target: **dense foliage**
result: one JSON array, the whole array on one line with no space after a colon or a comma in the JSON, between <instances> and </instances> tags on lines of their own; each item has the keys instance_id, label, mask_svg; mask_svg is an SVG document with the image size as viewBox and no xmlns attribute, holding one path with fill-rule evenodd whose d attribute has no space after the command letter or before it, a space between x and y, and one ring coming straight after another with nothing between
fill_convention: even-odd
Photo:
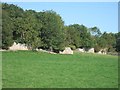
<instances>
[{"instance_id":1,"label":"dense foliage","mask_svg":"<svg viewBox=\"0 0 120 90\"><path fill-rule=\"evenodd\" d=\"M120 51L120 41L119 36L120 38L120 33L105 33L107 32L101 33L100 29L95 26L96 27L87 28L86 26L82 25L76 24L65 26L63 21L60 15L55 12L51 10L47 11L37 12L33 10L24 10L21 8L12 4L10 4L2 3L2 44L1 48L6 49L8 49L13 43L14 42L21 43L25 43L29 48L33 50L37 48L41 48L57 52L64 49L64 47L68 46L72 48L72 49L81 48L89 48L94 47L96 52L103 48L106 48L109 52Z\"/></svg>"}]
</instances>

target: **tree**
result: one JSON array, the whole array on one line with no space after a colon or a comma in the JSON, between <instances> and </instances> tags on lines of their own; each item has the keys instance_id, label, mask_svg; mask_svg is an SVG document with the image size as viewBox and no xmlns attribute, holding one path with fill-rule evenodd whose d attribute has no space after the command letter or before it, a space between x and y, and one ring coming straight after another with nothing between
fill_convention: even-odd
<instances>
[{"instance_id":1,"label":"tree","mask_svg":"<svg viewBox=\"0 0 120 90\"><path fill-rule=\"evenodd\" d=\"M104 32L101 36L96 39L97 40L97 44L99 48L100 46L100 49L106 48L108 51L109 52L116 50L114 49L115 47L116 42L115 35L112 33L108 33Z\"/></svg>"},{"instance_id":2,"label":"tree","mask_svg":"<svg viewBox=\"0 0 120 90\"><path fill-rule=\"evenodd\" d=\"M80 36L82 41L82 47L89 48L90 48L94 46L92 38L90 33L87 27L83 25L80 25L79 32L80 32Z\"/></svg>"},{"instance_id":3,"label":"tree","mask_svg":"<svg viewBox=\"0 0 120 90\"><path fill-rule=\"evenodd\" d=\"M61 17L57 14L55 13L57 12L51 11L44 11L40 13L39 13L38 17L40 21L41 21L43 26L42 27L41 32L41 36L43 43L44 43L43 48L50 49L52 52L52 50L57 51L63 48L60 47L65 45L63 45L64 39L64 22L63 22Z\"/></svg>"},{"instance_id":4,"label":"tree","mask_svg":"<svg viewBox=\"0 0 120 90\"><path fill-rule=\"evenodd\" d=\"M120 53L120 32L119 32L115 35L116 39L116 43L115 48L116 46L116 51Z\"/></svg>"},{"instance_id":5,"label":"tree","mask_svg":"<svg viewBox=\"0 0 120 90\"><path fill-rule=\"evenodd\" d=\"M72 25L67 26L65 28L66 33L65 36L66 34L66 39L65 40L66 46L75 46L76 48L80 47L81 40L80 39L80 34L78 30Z\"/></svg>"},{"instance_id":6,"label":"tree","mask_svg":"<svg viewBox=\"0 0 120 90\"><path fill-rule=\"evenodd\" d=\"M41 48L57 52L60 50L63 50L65 46L68 46L74 49L82 47L85 48L89 48L94 47L96 52L100 50L100 49L107 48L109 52L114 51L116 47L116 51L120 51L120 43L119 45L120 39L120 32L115 34L113 33L107 33L105 32L102 34L99 28L95 26L96 27L87 28L86 26L82 25L76 24L65 26L63 21L60 15L55 12L51 10L39 12L37 12L33 10L25 10L25 11L21 8L17 6L12 4L2 3L2 35L2 44L0 47L1 48L8 49L13 43L14 42L20 43L24 43L33 50L37 48Z\"/></svg>"},{"instance_id":7,"label":"tree","mask_svg":"<svg viewBox=\"0 0 120 90\"><path fill-rule=\"evenodd\" d=\"M20 17L22 14L23 10L19 7L15 6L16 5L10 4L11 5L4 3L2 3L2 17L3 15L2 20L2 48L7 49L8 49L8 47L12 45L14 41L13 38L14 38L13 33L15 29L15 27L14 23L16 20L16 18Z\"/></svg>"},{"instance_id":8,"label":"tree","mask_svg":"<svg viewBox=\"0 0 120 90\"><path fill-rule=\"evenodd\" d=\"M99 28L95 26L96 27L89 28L89 30L91 34L92 35L97 37L101 36L102 33L101 32Z\"/></svg>"},{"instance_id":9,"label":"tree","mask_svg":"<svg viewBox=\"0 0 120 90\"><path fill-rule=\"evenodd\" d=\"M24 17L24 21L21 27L22 27L22 30L20 30L21 32L20 31L22 38L22 40L25 44L26 42L26 45L32 49L35 49L41 46L42 46L42 40L41 42L40 32L39 32L42 27L41 23L39 23L36 16L36 12L31 10L29 10L25 11L24 15L25 13Z\"/></svg>"},{"instance_id":10,"label":"tree","mask_svg":"<svg viewBox=\"0 0 120 90\"><path fill-rule=\"evenodd\" d=\"M3 11L2 16L3 16L2 19L2 48L5 49L9 49L7 48L13 44L13 38L12 40L13 36L12 33L13 25L10 17L9 17L7 12Z\"/></svg>"},{"instance_id":11,"label":"tree","mask_svg":"<svg viewBox=\"0 0 120 90\"><path fill-rule=\"evenodd\" d=\"M102 40L102 38L100 38L102 34L99 28L95 26L96 27L93 27L89 28L89 33L90 31L93 42L93 46L95 50L95 52L101 51L100 50L101 48L105 46L102 44L105 44L105 40Z\"/></svg>"},{"instance_id":12,"label":"tree","mask_svg":"<svg viewBox=\"0 0 120 90\"><path fill-rule=\"evenodd\" d=\"M77 48L81 47L86 48L94 47L93 46L93 42L90 32L89 33L88 28L83 25L75 24L67 26L66 27L66 39L67 45L70 45L71 47L71 45L76 47Z\"/></svg>"}]
</instances>

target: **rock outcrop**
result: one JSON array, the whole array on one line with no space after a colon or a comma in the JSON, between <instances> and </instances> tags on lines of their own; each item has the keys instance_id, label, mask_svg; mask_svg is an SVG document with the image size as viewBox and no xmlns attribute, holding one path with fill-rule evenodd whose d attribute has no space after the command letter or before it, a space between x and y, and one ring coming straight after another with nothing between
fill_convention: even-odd
<instances>
[{"instance_id":1,"label":"rock outcrop","mask_svg":"<svg viewBox=\"0 0 120 90\"><path fill-rule=\"evenodd\" d=\"M66 47L64 51L62 53L60 50L60 54L73 54L73 52L70 47Z\"/></svg>"},{"instance_id":2,"label":"rock outcrop","mask_svg":"<svg viewBox=\"0 0 120 90\"><path fill-rule=\"evenodd\" d=\"M85 49L83 48L79 48L75 51L81 52L85 52Z\"/></svg>"},{"instance_id":3,"label":"rock outcrop","mask_svg":"<svg viewBox=\"0 0 120 90\"><path fill-rule=\"evenodd\" d=\"M96 53L100 54L107 54L107 50L106 49L102 49L98 52Z\"/></svg>"},{"instance_id":4,"label":"rock outcrop","mask_svg":"<svg viewBox=\"0 0 120 90\"><path fill-rule=\"evenodd\" d=\"M89 48L87 52L90 53L94 53L94 51L95 53L94 48L90 48L90 50Z\"/></svg>"},{"instance_id":5,"label":"rock outcrop","mask_svg":"<svg viewBox=\"0 0 120 90\"><path fill-rule=\"evenodd\" d=\"M18 45L15 41L11 47L9 47L9 50L14 50L12 51L19 50L28 50L28 47L24 44L18 43Z\"/></svg>"}]
</instances>

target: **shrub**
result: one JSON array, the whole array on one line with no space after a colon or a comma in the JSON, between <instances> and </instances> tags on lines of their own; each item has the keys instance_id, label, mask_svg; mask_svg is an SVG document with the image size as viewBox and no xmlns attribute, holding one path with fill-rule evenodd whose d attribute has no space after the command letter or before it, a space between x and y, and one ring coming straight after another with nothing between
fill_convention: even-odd
<instances>
[{"instance_id":1,"label":"shrub","mask_svg":"<svg viewBox=\"0 0 120 90\"><path fill-rule=\"evenodd\" d=\"M76 48L76 46L74 45L69 45L69 47L73 50L77 49Z\"/></svg>"},{"instance_id":2,"label":"shrub","mask_svg":"<svg viewBox=\"0 0 120 90\"><path fill-rule=\"evenodd\" d=\"M94 48L95 52L99 52L101 48L100 46L95 46Z\"/></svg>"}]
</instances>

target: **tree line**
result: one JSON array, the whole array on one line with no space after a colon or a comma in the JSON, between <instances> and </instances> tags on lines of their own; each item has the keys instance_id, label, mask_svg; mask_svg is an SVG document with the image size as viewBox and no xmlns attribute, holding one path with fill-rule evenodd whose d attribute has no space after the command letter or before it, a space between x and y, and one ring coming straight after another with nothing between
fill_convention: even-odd
<instances>
[{"instance_id":1,"label":"tree line","mask_svg":"<svg viewBox=\"0 0 120 90\"><path fill-rule=\"evenodd\" d=\"M108 32L101 33L100 29L97 27L96 26L94 27L89 28L84 25L75 24L69 25L68 26L64 25L64 21L63 21L61 16L52 10L37 12L34 10L24 10L21 8L17 6L12 4L2 3L2 44L0 47L0 48L7 49L14 43L12 42L20 43L24 43L30 48L28 49L35 50L36 48L40 48L53 51L55 52L59 52L60 50L64 50L64 48L68 46L72 48L73 50L77 48L95 48L95 52L97 52L101 49L106 48L108 52L112 52L116 51L119 52L120 50L120 41L119 36L120 38L120 32L118 33L106 33Z\"/></svg>"}]
</instances>

